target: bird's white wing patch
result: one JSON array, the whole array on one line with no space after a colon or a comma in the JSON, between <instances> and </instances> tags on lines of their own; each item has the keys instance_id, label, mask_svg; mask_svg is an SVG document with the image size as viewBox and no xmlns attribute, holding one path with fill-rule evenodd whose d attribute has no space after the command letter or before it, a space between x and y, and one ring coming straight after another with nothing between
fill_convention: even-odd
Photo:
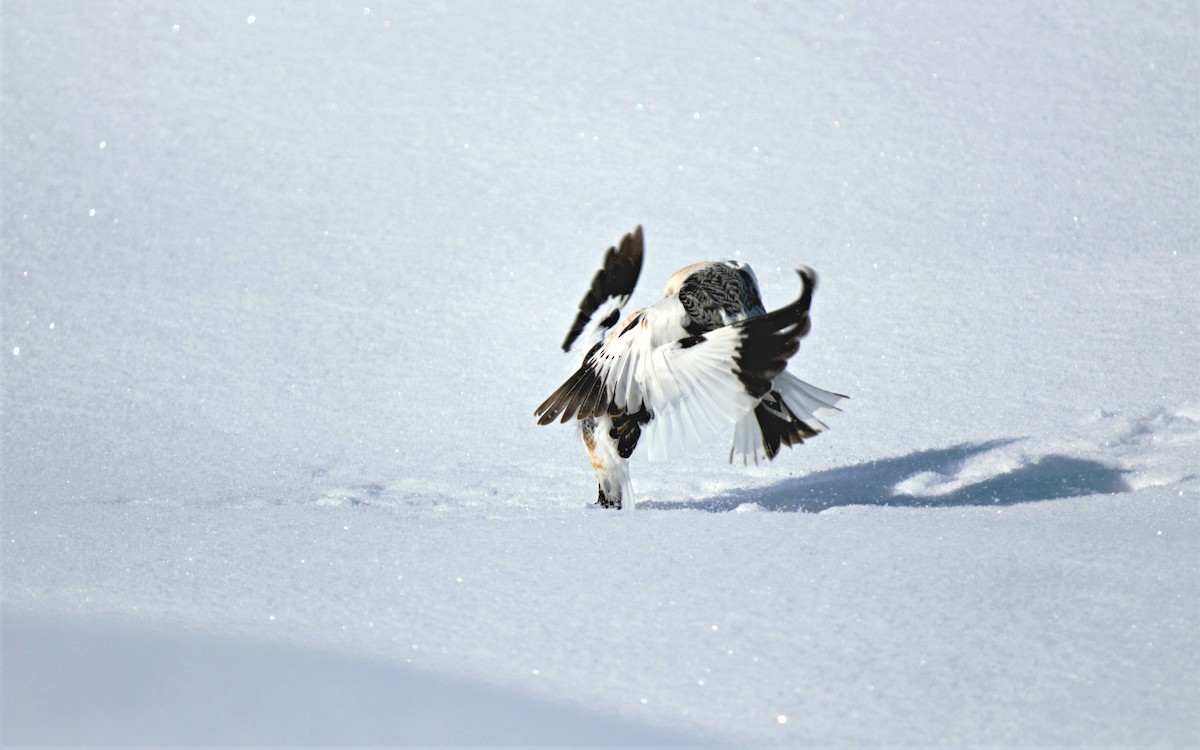
<instances>
[{"instance_id":1,"label":"bird's white wing patch","mask_svg":"<svg viewBox=\"0 0 1200 750\"><path fill-rule=\"evenodd\" d=\"M575 373L536 410L540 424L547 424L555 419L566 422L573 418L597 417L607 413L637 412L646 401L645 388L646 366L655 348L664 340L672 343L687 335L680 322L683 313L676 300L668 298L650 307L637 311L612 328L604 338L588 350Z\"/></svg>"},{"instance_id":2,"label":"bird's white wing patch","mask_svg":"<svg viewBox=\"0 0 1200 750\"><path fill-rule=\"evenodd\" d=\"M664 459L725 431L755 406L759 399L749 393L738 375L735 359L744 341L744 332L735 326L727 326L699 337L691 338L655 349L642 371L647 408L654 417L643 430L643 442L648 460Z\"/></svg>"}]
</instances>

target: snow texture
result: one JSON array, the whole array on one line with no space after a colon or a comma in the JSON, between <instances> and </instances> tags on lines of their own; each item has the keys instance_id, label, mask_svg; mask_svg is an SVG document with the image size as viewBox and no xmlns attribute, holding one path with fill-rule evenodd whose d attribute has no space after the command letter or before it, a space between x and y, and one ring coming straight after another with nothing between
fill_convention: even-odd
<instances>
[{"instance_id":1,"label":"snow texture","mask_svg":"<svg viewBox=\"0 0 1200 750\"><path fill-rule=\"evenodd\" d=\"M632 3L218 2L183 5L3 1L0 109L2 171L2 722L4 744L412 744L1198 746L1200 739L1200 53L1200 8L1194 3ZM568 427L537 427L532 410L570 373L560 343L604 249L640 222L646 229L646 266L632 306L649 304L671 271L693 261L734 258L752 263L770 310L793 299L797 264L820 272L811 332L789 368L800 378L852 396L826 434L759 467L727 464L728 440L665 465L634 461L638 511L601 512L582 446Z\"/></svg>"}]
</instances>

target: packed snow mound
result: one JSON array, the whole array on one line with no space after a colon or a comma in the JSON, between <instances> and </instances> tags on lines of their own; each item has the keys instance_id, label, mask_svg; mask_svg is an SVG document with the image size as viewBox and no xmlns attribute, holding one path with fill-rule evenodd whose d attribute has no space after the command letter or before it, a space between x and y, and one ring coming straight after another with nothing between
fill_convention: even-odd
<instances>
[{"instance_id":1,"label":"packed snow mound","mask_svg":"<svg viewBox=\"0 0 1200 750\"><path fill-rule=\"evenodd\" d=\"M695 739L607 718L577 708L368 660L323 652L110 622L93 623L6 611L3 616L3 738L6 745L37 746L78 745L259 745L282 746L341 745L370 746L547 746L678 747Z\"/></svg>"}]
</instances>

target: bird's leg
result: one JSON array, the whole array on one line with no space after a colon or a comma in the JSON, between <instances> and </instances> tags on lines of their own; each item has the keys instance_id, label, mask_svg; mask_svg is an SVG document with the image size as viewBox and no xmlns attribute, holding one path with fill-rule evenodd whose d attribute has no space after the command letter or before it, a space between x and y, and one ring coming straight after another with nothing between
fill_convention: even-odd
<instances>
[{"instance_id":1,"label":"bird's leg","mask_svg":"<svg viewBox=\"0 0 1200 750\"><path fill-rule=\"evenodd\" d=\"M615 499L612 499L606 494L602 485L598 485L598 497L596 502L601 508L621 510L621 502L620 497L618 494Z\"/></svg>"}]
</instances>

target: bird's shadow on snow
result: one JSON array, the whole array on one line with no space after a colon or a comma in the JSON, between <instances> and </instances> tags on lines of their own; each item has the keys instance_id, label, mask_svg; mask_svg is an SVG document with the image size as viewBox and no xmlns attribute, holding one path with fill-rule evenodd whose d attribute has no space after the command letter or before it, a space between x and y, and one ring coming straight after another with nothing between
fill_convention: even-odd
<instances>
[{"instance_id":1,"label":"bird's shadow on snow","mask_svg":"<svg viewBox=\"0 0 1200 750\"><path fill-rule=\"evenodd\" d=\"M904 488L915 477L940 477L954 480L969 460L982 454L1016 443L1019 439L1007 438L916 452L908 455L813 473L802 477L790 478L768 486L734 491L711 497L683 503L649 502L638 504L648 509L687 509L721 512L754 507L777 512L820 512L832 508L850 505L919 507L1003 506L1086 495L1119 493L1131 490L1122 470L1096 461L1055 454L1048 454L1007 471L979 477L978 481L951 481L948 491L914 494Z\"/></svg>"}]
</instances>

